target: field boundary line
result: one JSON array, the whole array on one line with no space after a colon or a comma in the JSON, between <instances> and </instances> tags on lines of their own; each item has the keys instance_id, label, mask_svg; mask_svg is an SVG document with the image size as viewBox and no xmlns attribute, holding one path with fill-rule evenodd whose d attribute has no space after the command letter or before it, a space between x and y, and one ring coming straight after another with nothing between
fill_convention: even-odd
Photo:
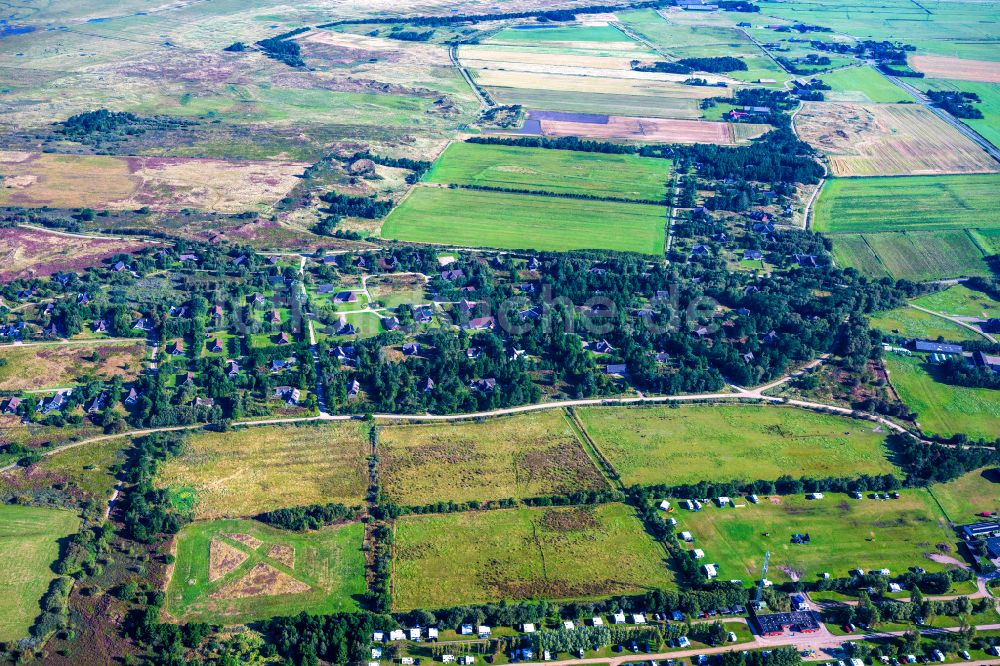
<instances>
[{"instance_id":1,"label":"field boundary line","mask_svg":"<svg viewBox=\"0 0 1000 666\"><path fill-rule=\"evenodd\" d=\"M880 266L885 270L886 274L895 279L892 272L885 264L882 258L876 250L870 244L867 237L867 234L861 233L859 235L866 246L871 252ZM902 232L888 232L891 233L906 233L901 231Z\"/></svg>"},{"instance_id":2,"label":"field boundary line","mask_svg":"<svg viewBox=\"0 0 1000 666\"><path fill-rule=\"evenodd\" d=\"M910 303L906 304L915 309L946 320L972 331L993 343L997 342L996 338L990 334L984 332L968 323L956 318Z\"/></svg>"},{"instance_id":3,"label":"field boundary line","mask_svg":"<svg viewBox=\"0 0 1000 666\"><path fill-rule=\"evenodd\" d=\"M569 423L585 452L606 479L611 486L624 492L624 486L617 471L596 444L578 417L573 407L569 407L564 410L564 417Z\"/></svg>"}]
</instances>

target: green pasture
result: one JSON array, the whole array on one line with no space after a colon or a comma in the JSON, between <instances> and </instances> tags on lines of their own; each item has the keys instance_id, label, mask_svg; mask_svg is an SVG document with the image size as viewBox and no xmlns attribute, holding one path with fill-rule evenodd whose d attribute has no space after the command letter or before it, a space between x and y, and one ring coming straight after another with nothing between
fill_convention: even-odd
<instances>
[{"instance_id":1,"label":"green pasture","mask_svg":"<svg viewBox=\"0 0 1000 666\"><path fill-rule=\"evenodd\" d=\"M968 288L962 284L956 284L944 290L915 299L911 301L916 305L938 312L954 316L963 316L989 318L1000 317L1000 302L993 299L986 293Z\"/></svg>"},{"instance_id":2,"label":"green pasture","mask_svg":"<svg viewBox=\"0 0 1000 666\"><path fill-rule=\"evenodd\" d=\"M818 78L831 87L831 91L823 93L830 99L836 101L853 101L883 103L912 102L913 98L869 65L857 66L819 74Z\"/></svg>"},{"instance_id":3,"label":"green pasture","mask_svg":"<svg viewBox=\"0 0 1000 666\"><path fill-rule=\"evenodd\" d=\"M909 307L904 307L869 315L869 322L871 327L884 332L912 339L933 340L940 338L953 341L976 340L984 339L973 331L941 317Z\"/></svg>"},{"instance_id":4,"label":"green pasture","mask_svg":"<svg viewBox=\"0 0 1000 666\"><path fill-rule=\"evenodd\" d=\"M976 515L982 512L1000 512L1000 471L995 467L987 467L966 474L949 482L933 485L930 489L932 495L951 522L961 524L975 521L981 519Z\"/></svg>"}]
</instances>

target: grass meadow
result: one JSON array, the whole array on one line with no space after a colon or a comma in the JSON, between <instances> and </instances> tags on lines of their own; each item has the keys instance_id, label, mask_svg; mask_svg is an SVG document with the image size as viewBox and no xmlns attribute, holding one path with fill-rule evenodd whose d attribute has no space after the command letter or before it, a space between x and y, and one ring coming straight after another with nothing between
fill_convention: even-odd
<instances>
[{"instance_id":1,"label":"grass meadow","mask_svg":"<svg viewBox=\"0 0 1000 666\"><path fill-rule=\"evenodd\" d=\"M984 117L980 119L962 119L962 122L970 126L995 146L1000 146L1000 84L994 83L956 80L925 79L924 83L928 89L970 92L977 94L982 102L973 105L982 112Z\"/></svg>"},{"instance_id":2,"label":"grass meadow","mask_svg":"<svg viewBox=\"0 0 1000 666\"><path fill-rule=\"evenodd\" d=\"M995 194L1000 188L1000 174L975 175L829 179L817 202L814 217L816 231L832 233L848 232L869 233L880 231L899 231L976 228L1000 228Z\"/></svg>"},{"instance_id":3,"label":"grass meadow","mask_svg":"<svg viewBox=\"0 0 1000 666\"><path fill-rule=\"evenodd\" d=\"M823 82L831 86L831 91L827 94L830 99L837 101L856 101L882 103L912 102L913 98L900 88L890 82L882 75L870 66L863 66L846 68L817 75Z\"/></svg>"},{"instance_id":4,"label":"grass meadow","mask_svg":"<svg viewBox=\"0 0 1000 666\"><path fill-rule=\"evenodd\" d=\"M954 523L961 524L978 520L977 514L984 511L1000 512L1000 473L997 468L993 467L973 471L947 483L936 484L931 487L931 493L949 520Z\"/></svg>"},{"instance_id":5,"label":"grass meadow","mask_svg":"<svg viewBox=\"0 0 1000 666\"><path fill-rule=\"evenodd\" d=\"M971 289L961 284L956 284L944 290L915 299L911 301L916 305L942 313L955 316L965 316L989 318L1000 317L1000 302L994 300L986 293Z\"/></svg>"},{"instance_id":6,"label":"grass meadow","mask_svg":"<svg viewBox=\"0 0 1000 666\"><path fill-rule=\"evenodd\" d=\"M845 268L853 268L865 275L878 278L885 277L891 277L887 270L866 240L866 236L861 234L839 234L832 238L833 246L832 252L836 265Z\"/></svg>"},{"instance_id":7,"label":"grass meadow","mask_svg":"<svg viewBox=\"0 0 1000 666\"><path fill-rule=\"evenodd\" d=\"M587 507L534 508L427 515L409 515L396 522L394 580L394 609L400 611L418 608L439 608L465 604L539 598L562 599L596 598L675 586L662 547L649 537L629 506L616 503Z\"/></svg>"},{"instance_id":8,"label":"grass meadow","mask_svg":"<svg viewBox=\"0 0 1000 666\"><path fill-rule=\"evenodd\" d=\"M686 405L679 408L584 408L576 410L581 422L599 450L617 471L625 485L679 484L710 480L717 481L775 479L784 474L796 476L851 476L863 473L893 473L897 469L887 460L883 434L875 432L871 423L793 408L747 405Z\"/></svg>"},{"instance_id":9,"label":"grass meadow","mask_svg":"<svg viewBox=\"0 0 1000 666\"><path fill-rule=\"evenodd\" d=\"M58 540L76 532L79 526L79 520L75 513L66 510L12 505L0 505L0 558L4 563L0 576L0 642L12 642L27 636L30 627L40 612L39 601L56 575L51 568L60 553Z\"/></svg>"},{"instance_id":10,"label":"grass meadow","mask_svg":"<svg viewBox=\"0 0 1000 666\"><path fill-rule=\"evenodd\" d=\"M146 354L145 341L138 340L134 342L95 342L91 344L16 346L6 345L0 348L0 359L6 360L6 364L0 367L0 390L17 390L43 388L61 388L74 385L87 376L106 379L119 375L127 380L135 378L142 368L142 362Z\"/></svg>"},{"instance_id":11,"label":"grass meadow","mask_svg":"<svg viewBox=\"0 0 1000 666\"><path fill-rule=\"evenodd\" d=\"M107 502L116 483L114 468L124 461L123 447L128 443L124 437L74 447L43 459L31 466L29 474L24 468L17 467L0 475L0 494L33 488L38 488L57 483L64 484L70 491L77 489L88 497L100 502Z\"/></svg>"},{"instance_id":12,"label":"grass meadow","mask_svg":"<svg viewBox=\"0 0 1000 666\"><path fill-rule=\"evenodd\" d=\"M276 509L318 503L339 502L350 506L360 504L365 497L368 483L367 459L370 451L367 429L355 423L314 426L265 426L240 429L225 433L199 433L187 438L182 455L163 464L157 476L157 486L170 489L176 505L193 507L197 518L245 517Z\"/></svg>"},{"instance_id":13,"label":"grass meadow","mask_svg":"<svg viewBox=\"0 0 1000 666\"><path fill-rule=\"evenodd\" d=\"M454 141L445 151L424 178L429 183L487 186L566 194L581 194L630 199L641 199L658 203L663 202L666 195L666 182L670 174L670 163L664 160L633 155L619 155L497 145L481 145Z\"/></svg>"},{"instance_id":14,"label":"grass meadow","mask_svg":"<svg viewBox=\"0 0 1000 666\"><path fill-rule=\"evenodd\" d=\"M582 490L607 489L607 482L585 452L562 411L556 410L489 420L483 423L467 422L444 425L419 425L382 428L379 433L380 483L384 493L393 502L404 505L423 505L441 501L468 502L567 494Z\"/></svg>"},{"instance_id":15,"label":"grass meadow","mask_svg":"<svg viewBox=\"0 0 1000 666\"><path fill-rule=\"evenodd\" d=\"M890 355L883 359L892 384L905 404L918 414L917 421L924 433L946 436L961 433L967 434L973 439L984 438L991 441L997 438L1000 431L1000 391L954 386L935 381L930 368L921 358Z\"/></svg>"},{"instance_id":16,"label":"grass meadow","mask_svg":"<svg viewBox=\"0 0 1000 666\"><path fill-rule=\"evenodd\" d=\"M275 529L254 521L221 520L190 523L176 536L176 559L166 591L165 613L178 620L226 625L241 624L278 615L293 615L300 612L325 613L355 610L366 589L362 546L365 526L358 522L302 533Z\"/></svg>"},{"instance_id":17,"label":"grass meadow","mask_svg":"<svg viewBox=\"0 0 1000 666\"><path fill-rule=\"evenodd\" d=\"M912 308L906 306L892 310L883 312L869 316L870 326L881 331L909 338L929 340L936 340L940 337L946 340L961 342L961 341L983 339L980 335L941 317Z\"/></svg>"},{"instance_id":18,"label":"grass meadow","mask_svg":"<svg viewBox=\"0 0 1000 666\"><path fill-rule=\"evenodd\" d=\"M903 491L900 500L853 500L844 495L828 493L823 500L807 500L804 496L762 497L760 504L720 508L710 503L700 512L679 511L674 514L678 520L678 529L690 531L695 539L689 547L704 549L707 561L718 565L720 578L750 580L759 576L765 552L772 553L767 577L777 583L798 579L810 581L826 571L834 577L845 577L851 569L860 567L866 570L887 568L896 576L912 566L921 566L930 571L944 570L947 566L927 559L922 555L954 551L956 538L930 496L924 488ZM795 533L810 534L811 542L804 545L792 544L791 537ZM950 550L938 549L940 543Z\"/></svg>"},{"instance_id":19,"label":"grass meadow","mask_svg":"<svg viewBox=\"0 0 1000 666\"><path fill-rule=\"evenodd\" d=\"M667 208L662 206L454 189L424 186L415 188L387 217L382 228L382 236L387 239L463 246L550 251L567 251L577 249L601 249L662 255L665 241L664 227Z\"/></svg>"}]
</instances>

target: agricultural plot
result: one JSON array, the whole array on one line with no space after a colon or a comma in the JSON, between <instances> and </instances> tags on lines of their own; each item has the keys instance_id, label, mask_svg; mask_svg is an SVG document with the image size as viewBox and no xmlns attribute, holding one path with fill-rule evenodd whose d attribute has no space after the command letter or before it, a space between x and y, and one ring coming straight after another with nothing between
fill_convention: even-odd
<instances>
[{"instance_id":1,"label":"agricultural plot","mask_svg":"<svg viewBox=\"0 0 1000 666\"><path fill-rule=\"evenodd\" d=\"M833 239L833 247L832 252L836 265L845 268L853 268L865 275L873 277L891 277L883 264L861 234L838 234Z\"/></svg>"},{"instance_id":2,"label":"agricultural plot","mask_svg":"<svg viewBox=\"0 0 1000 666\"><path fill-rule=\"evenodd\" d=\"M664 202L666 194L666 182L670 175L670 162L662 159L640 157L636 155L618 155L496 145L484 145L455 142L448 147L423 180L431 183L485 186L567 194L577 194Z\"/></svg>"},{"instance_id":3,"label":"agricultural plot","mask_svg":"<svg viewBox=\"0 0 1000 666\"><path fill-rule=\"evenodd\" d=\"M935 340L942 338L946 340L957 341L983 339L977 333L938 316L909 307L903 307L876 314L869 317L870 326L884 332L912 339Z\"/></svg>"},{"instance_id":4,"label":"agricultural plot","mask_svg":"<svg viewBox=\"0 0 1000 666\"><path fill-rule=\"evenodd\" d=\"M583 449L561 411L551 410L534 414L495 419L480 423L459 423L448 425L420 425L383 428L379 433L380 479L385 495L393 502L403 505L424 505L440 501L469 502L568 494L579 491L605 489L608 484Z\"/></svg>"},{"instance_id":5,"label":"agricultural plot","mask_svg":"<svg viewBox=\"0 0 1000 666\"><path fill-rule=\"evenodd\" d=\"M171 211L189 208L225 213L238 213L250 210L261 210L277 201L290 191L307 165L293 162L232 162L202 159L93 156L0 151L0 173L4 178L0 194L0 205L31 207L132 209L147 206L154 210Z\"/></svg>"},{"instance_id":6,"label":"agricultural plot","mask_svg":"<svg viewBox=\"0 0 1000 666\"><path fill-rule=\"evenodd\" d=\"M463 246L560 251L575 249L603 249L661 255L664 248L665 207L651 205L429 187L417 187L389 215L383 225L381 234L384 238L414 242L448 244Z\"/></svg>"},{"instance_id":7,"label":"agricultural plot","mask_svg":"<svg viewBox=\"0 0 1000 666\"><path fill-rule=\"evenodd\" d=\"M186 440L183 454L163 465L157 477L157 487L169 489L176 505L193 507L197 518L245 517L276 509L319 503L338 502L349 506L361 504L367 489L367 458L370 452L367 431L359 425L350 423L334 425L254 427L227 433L199 433Z\"/></svg>"},{"instance_id":8,"label":"agricultural plot","mask_svg":"<svg viewBox=\"0 0 1000 666\"><path fill-rule=\"evenodd\" d=\"M833 176L921 175L959 173L992 173L998 170L996 162L977 145L925 108L917 105L868 105L828 102L806 102L795 118L796 129L803 139L828 156Z\"/></svg>"},{"instance_id":9,"label":"agricultural plot","mask_svg":"<svg viewBox=\"0 0 1000 666\"><path fill-rule=\"evenodd\" d=\"M749 581L759 577L765 551L772 553L767 577L776 582L811 581L826 571L834 577L848 576L850 570L861 567L865 570L888 568L895 576L915 565L930 571L940 571L948 567L932 557L954 553L957 538L925 489L903 491L901 499L884 501L850 499L845 495L827 493L823 500L807 500L802 496L762 497L759 504L720 508L709 503L701 512L677 512L678 529L690 531L695 539L690 546L704 550L707 562L717 563L720 578ZM811 542L797 545L791 541L794 534L808 534Z\"/></svg>"},{"instance_id":10,"label":"agricultural plot","mask_svg":"<svg viewBox=\"0 0 1000 666\"><path fill-rule=\"evenodd\" d=\"M60 554L59 540L77 531L80 521L74 513L67 510L9 505L0 505L0 558L4 563L0 575L0 642L12 642L26 637L30 627L40 612L39 601L49 588L50 583L56 576L51 567Z\"/></svg>"},{"instance_id":11,"label":"agricultural plot","mask_svg":"<svg viewBox=\"0 0 1000 666\"><path fill-rule=\"evenodd\" d=\"M828 100L839 102L861 102L884 103L913 102L913 98L869 65L857 66L820 74L818 78L831 87L830 92L823 92Z\"/></svg>"},{"instance_id":12,"label":"agricultural plot","mask_svg":"<svg viewBox=\"0 0 1000 666\"><path fill-rule=\"evenodd\" d=\"M975 60L943 56L926 55L913 53L908 57L908 64L915 70L924 74L929 78L944 79L955 79L965 81L974 81L992 83L1000 83L1000 62L995 61Z\"/></svg>"},{"instance_id":13,"label":"agricultural plot","mask_svg":"<svg viewBox=\"0 0 1000 666\"><path fill-rule=\"evenodd\" d=\"M218 520L188 524L176 537L176 558L166 590L165 614L179 621L234 625L281 615L292 615L304 612L321 614L355 610L365 590L363 543L364 527L359 522L302 533L275 529L253 521Z\"/></svg>"},{"instance_id":14,"label":"agricultural plot","mask_svg":"<svg viewBox=\"0 0 1000 666\"><path fill-rule=\"evenodd\" d=\"M88 267L99 264L104 259L120 252L135 252L147 246L145 242L74 237L40 230L21 228L7 228L0 235L0 254L3 258L3 264L0 268L0 283L19 278L44 277L63 271L81 271Z\"/></svg>"},{"instance_id":15,"label":"agricultural plot","mask_svg":"<svg viewBox=\"0 0 1000 666\"><path fill-rule=\"evenodd\" d=\"M736 124L712 121L609 116L605 122L592 122L556 119L541 119L540 124L540 135L557 137L574 136L598 139L610 139L688 144L693 143L709 143L723 145L732 145L745 142L762 135L771 129L767 124Z\"/></svg>"},{"instance_id":16,"label":"agricultural plot","mask_svg":"<svg viewBox=\"0 0 1000 666\"><path fill-rule=\"evenodd\" d=\"M947 437L957 433L965 433L974 439L983 438L993 442L1000 430L1000 391L954 386L935 381L932 367L916 357L910 358L890 355L884 361L891 383L902 400L910 409L918 414L917 421L923 432Z\"/></svg>"},{"instance_id":17,"label":"agricultural plot","mask_svg":"<svg viewBox=\"0 0 1000 666\"><path fill-rule=\"evenodd\" d=\"M699 107L699 100L695 98L663 97L656 97L637 94L613 94L597 93L584 95L570 91L518 88L495 88L490 90L490 94L498 101L505 104L515 104L530 109L556 109L564 112L621 115L630 114L641 117L696 119L706 115Z\"/></svg>"},{"instance_id":18,"label":"agricultural plot","mask_svg":"<svg viewBox=\"0 0 1000 666\"><path fill-rule=\"evenodd\" d=\"M951 316L987 318L1000 317L1000 302L993 299L986 293L968 288L963 284L956 284L944 290L915 299L911 301L916 305Z\"/></svg>"},{"instance_id":19,"label":"agricultural plot","mask_svg":"<svg viewBox=\"0 0 1000 666\"><path fill-rule=\"evenodd\" d=\"M1000 173L962 176L918 176L910 177L830 179L824 187L814 209L814 227L816 231L832 233L850 232L863 233L939 229L1000 228L1000 216L995 194L1000 188Z\"/></svg>"},{"instance_id":20,"label":"agricultural plot","mask_svg":"<svg viewBox=\"0 0 1000 666\"><path fill-rule=\"evenodd\" d=\"M539 508L406 516L396 522L394 577L394 610L401 611L416 608L438 608L511 599L580 599L641 592L651 588L670 588L675 586L661 546L647 536L630 507L616 503L585 507Z\"/></svg>"},{"instance_id":21,"label":"agricultural plot","mask_svg":"<svg viewBox=\"0 0 1000 666\"><path fill-rule=\"evenodd\" d=\"M619 474L625 485L676 484L716 481L775 479L784 474L815 477L894 473L897 469L886 459L885 434L867 422L785 407L737 405L687 405L678 409L664 408L636 409L610 408L584 408L577 410L581 422L599 450Z\"/></svg>"},{"instance_id":22,"label":"agricultural plot","mask_svg":"<svg viewBox=\"0 0 1000 666\"><path fill-rule=\"evenodd\" d=\"M118 376L127 380L134 379L142 368L143 357L147 354L145 341L127 342L95 342L85 344L47 344L20 346L0 345L0 358L7 362L0 367L0 390L16 390L71 387L89 377L108 379Z\"/></svg>"},{"instance_id":23,"label":"agricultural plot","mask_svg":"<svg viewBox=\"0 0 1000 666\"><path fill-rule=\"evenodd\" d=\"M1000 512L1000 474L996 468L989 467L971 472L949 482L933 485L930 489L932 495L951 522L960 524L977 521L977 514L984 512Z\"/></svg>"},{"instance_id":24,"label":"agricultural plot","mask_svg":"<svg viewBox=\"0 0 1000 666\"><path fill-rule=\"evenodd\" d=\"M967 231L952 230L948 231L925 231L866 234L865 239L888 272L895 278L918 281L978 275L987 277L990 273L982 250Z\"/></svg>"}]
</instances>

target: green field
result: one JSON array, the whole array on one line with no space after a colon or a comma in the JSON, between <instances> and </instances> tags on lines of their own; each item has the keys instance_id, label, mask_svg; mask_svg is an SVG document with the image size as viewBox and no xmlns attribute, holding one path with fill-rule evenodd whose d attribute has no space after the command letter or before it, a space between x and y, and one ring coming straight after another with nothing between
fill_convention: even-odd
<instances>
[{"instance_id":1,"label":"green field","mask_svg":"<svg viewBox=\"0 0 1000 666\"><path fill-rule=\"evenodd\" d=\"M913 98L888 80L870 66L865 65L858 67L852 67L820 74L819 78L825 83L831 86L831 91L825 94L833 101L854 101L882 103L913 102Z\"/></svg>"},{"instance_id":2,"label":"green field","mask_svg":"<svg viewBox=\"0 0 1000 666\"><path fill-rule=\"evenodd\" d=\"M991 276L982 243L976 236L981 235L970 230L957 230L890 232L858 234L837 234L832 236L835 259L840 266L856 268L867 275L880 278L888 275L897 279L920 281L971 276Z\"/></svg>"},{"instance_id":3,"label":"green field","mask_svg":"<svg viewBox=\"0 0 1000 666\"><path fill-rule=\"evenodd\" d=\"M848 232L867 233L882 231L983 228L1000 228L1000 210L995 194L1000 188L1000 174L981 175L846 178L829 179L816 203L814 215L816 231L832 233Z\"/></svg>"},{"instance_id":4,"label":"green field","mask_svg":"<svg viewBox=\"0 0 1000 666\"><path fill-rule=\"evenodd\" d=\"M720 508L709 502L701 512L678 511L674 514L678 520L677 529L690 531L695 539L689 547L703 549L706 555L705 562L718 564L720 578L750 580L759 577L765 551L772 553L767 577L777 583L797 579L811 581L826 571L834 577L847 577L850 570L860 567L866 570L887 568L896 576L913 566L921 566L930 571L942 571L946 566L924 558L924 554L938 552L937 544L945 544L953 553L957 539L925 489L903 490L901 499L886 501L849 499L846 495L828 493L823 500L806 500L804 496L762 497L759 505L738 501L746 506ZM808 533L812 541L804 546L790 543L794 533Z\"/></svg>"},{"instance_id":5,"label":"green field","mask_svg":"<svg viewBox=\"0 0 1000 666\"><path fill-rule=\"evenodd\" d=\"M177 503L193 507L199 518L221 518L253 516L261 512L316 503L339 502L350 506L360 504L364 499L368 484L367 458L370 451L367 430L355 423L315 426L264 426L238 429L227 433L200 433L187 438L181 455L170 460L161 467L156 479L158 487L169 488Z\"/></svg>"},{"instance_id":6,"label":"green field","mask_svg":"<svg viewBox=\"0 0 1000 666\"><path fill-rule=\"evenodd\" d=\"M428 187L417 187L388 216L382 228L383 238L405 241L514 249L532 249L546 251L566 251L576 249L602 249L663 255L666 207L650 205Z\"/></svg>"},{"instance_id":7,"label":"green field","mask_svg":"<svg viewBox=\"0 0 1000 666\"><path fill-rule=\"evenodd\" d=\"M983 438L991 441L997 438L1000 431L1000 391L953 386L935 381L922 359L915 357L911 358L889 355L884 360L892 384L905 404L918 414L917 420L922 430L929 434L948 436L958 433L964 433L974 439Z\"/></svg>"},{"instance_id":8,"label":"green field","mask_svg":"<svg viewBox=\"0 0 1000 666\"><path fill-rule=\"evenodd\" d=\"M403 505L423 505L441 501L468 502L569 494L581 490L607 489L607 483L584 451L572 428L561 411L550 410L538 413L493 419L480 423L386 427L379 431L380 484L388 500Z\"/></svg>"},{"instance_id":9,"label":"green field","mask_svg":"<svg viewBox=\"0 0 1000 666\"><path fill-rule=\"evenodd\" d=\"M958 341L984 339L979 335L971 330L958 325L941 317L912 308L904 307L875 314L869 317L870 326L881 331L913 339L936 340L940 337L946 340Z\"/></svg>"},{"instance_id":10,"label":"green field","mask_svg":"<svg viewBox=\"0 0 1000 666\"><path fill-rule=\"evenodd\" d=\"M56 576L51 567L58 557L60 552L58 540L76 532L79 527L79 520L73 512L56 509L10 505L0 505L0 559L4 564L0 577L0 642L14 641L26 637L30 627L41 611L38 602L48 590L50 583Z\"/></svg>"},{"instance_id":11,"label":"green field","mask_svg":"<svg viewBox=\"0 0 1000 666\"><path fill-rule=\"evenodd\" d=\"M660 203L665 200L670 163L664 160L633 155L619 155L497 145L483 145L460 142L451 143L424 178L427 183L471 185L560 193L579 194L628 199L639 199Z\"/></svg>"},{"instance_id":12,"label":"green field","mask_svg":"<svg viewBox=\"0 0 1000 666\"><path fill-rule=\"evenodd\" d=\"M362 546L364 527L360 522L303 533L275 529L254 521L221 520L190 523L177 535L176 560L166 592L165 612L175 619L191 622L200 621L226 625L235 625L279 615L292 615L303 611L318 614L358 609L358 599L366 590ZM237 557L218 569L218 574L210 579L212 540ZM285 559L270 550L276 546L294 551L293 558ZM261 543L247 544L226 535L248 535Z\"/></svg>"},{"instance_id":13,"label":"green field","mask_svg":"<svg viewBox=\"0 0 1000 666\"><path fill-rule=\"evenodd\" d=\"M580 420L600 451L618 472L625 485L672 484L695 483L703 480L716 481L775 479L784 474L795 476L851 476L861 473L893 473L896 469L886 458L883 433L873 432L871 423L787 407L750 405L688 405L678 408L584 408L577 410Z\"/></svg>"},{"instance_id":14,"label":"green field","mask_svg":"<svg viewBox=\"0 0 1000 666\"><path fill-rule=\"evenodd\" d=\"M984 511L993 512L1000 512L1000 474L996 468L990 467L971 472L949 482L931 486L931 493L951 522L961 524L978 520L977 514Z\"/></svg>"},{"instance_id":15,"label":"green field","mask_svg":"<svg viewBox=\"0 0 1000 666\"><path fill-rule=\"evenodd\" d=\"M915 304L928 309L954 316L966 316L987 318L1000 317L1000 302L992 299L986 293L970 289L962 284L957 284L942 291L918 298L911 301Z\"/></svg>"},{"instance_id":16,"label":"green field","mask_svg":"<svg viewBox=\"0 0 1000 666\"><path fill-rule=\"evenodd\" d=\"M653 588L672 588L674 584L661 546L647 536L631 508L617 503L585 507L543 508L405 516L396 522L394 581L394 608L401 611L416 608L439 608L465 604L540 598L565 599L605 597L610 595L637 593Z\"/></svg>"}]
</instances>

